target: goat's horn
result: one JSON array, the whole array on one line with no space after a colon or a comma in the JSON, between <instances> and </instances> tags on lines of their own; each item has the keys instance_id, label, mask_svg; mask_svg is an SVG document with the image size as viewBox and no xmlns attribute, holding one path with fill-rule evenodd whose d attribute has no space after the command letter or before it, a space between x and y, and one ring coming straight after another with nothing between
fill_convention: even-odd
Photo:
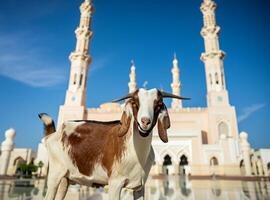
<instances>
[{"instance_id":1,"label":"goat's horn","mask_svg":"<svg viewBox=\"0 0 270 200\"><path fill-rule=\"evenodd\" d=\"M131 98L133 97L135 92L131 93L123 97L113 100L112 102L115 103L126 99Z\"/></svg>"},{"instance_id":2,"label":"goat's horn","mask_svg":"<svg viewBox=\"0 0 270 200\"><path fill-rule=\"evenodd\" d=\"M161 94L163 98L174 98L184 100L190 100L190 98L183 97L168 93L164 92L165 91L160 91Z\"/></svg>"}]
</instances>

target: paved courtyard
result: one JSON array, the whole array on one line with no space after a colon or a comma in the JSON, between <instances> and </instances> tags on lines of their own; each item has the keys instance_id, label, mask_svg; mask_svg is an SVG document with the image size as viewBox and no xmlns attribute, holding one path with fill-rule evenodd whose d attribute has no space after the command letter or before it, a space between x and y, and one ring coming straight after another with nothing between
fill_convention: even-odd
<instances>
[{"instance_id":1,"label":"paved courtyard","mask_svg":"<svg viewBox=\"0 0 270 200\"><path fill-rule=\"evenodd\" d=\"M262 181L258 182L213 180L195 180L189 181L179 177L180 176L168 176L170 177L156 178L149 178L146 187L146 200L172 200L187 199L194 200L192 199L204 200L217 199L236 200L249 199L253 200L270 199L270 182ZM45 181L43 180L37 180L25 182L12 180L2 180L0 183L0 199L7 200L38 200L42 199L46 192ZM108 188L91 188L83 187L81 188L76 185L74 186L70 186L66 199L67 200L107 200ZM130 199L130 191L124 191L122 195L122 199Z\"/></svg>"}]
</instances>

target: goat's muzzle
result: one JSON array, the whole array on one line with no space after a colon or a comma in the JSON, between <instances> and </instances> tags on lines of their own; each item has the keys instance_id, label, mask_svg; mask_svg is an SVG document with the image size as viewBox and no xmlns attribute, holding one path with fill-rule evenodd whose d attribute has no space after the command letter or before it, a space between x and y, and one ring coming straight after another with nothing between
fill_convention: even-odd
<instances>
[{"instance_id":1,"label":"goat's muzzle","mask_svg":"<svg viewBox=\"0 0 270 200\"><path fill-rule=\"evenodd\" d=\"M151 132L153 128L151 126L150 129L146 130L140 126L140 125L137 121L137 125L139 133L142 137L145 137L149 136L149 135Z\"/></svg>"}]
</instances>

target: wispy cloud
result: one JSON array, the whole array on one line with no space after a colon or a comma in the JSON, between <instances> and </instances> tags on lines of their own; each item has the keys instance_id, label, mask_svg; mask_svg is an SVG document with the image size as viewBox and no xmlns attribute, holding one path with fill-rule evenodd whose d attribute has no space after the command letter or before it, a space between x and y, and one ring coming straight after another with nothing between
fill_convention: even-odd
<instances>
[{"instance_id":1,"label":"wispy cloud","mask_svg":"<svg viewBox=\"0 0 270 200\"><path fill-rule=\"evenodd\" d=\"M245 120L251 116L253 114L266 106L268 104L262 103L258 104L254 104L248 107L244 108L242 114L238 116L238 121L239 123Z\"/></svg>"},{"instance_id":2,"label":"wispy cloud","mask_svg":"<svg viewBox=\"0 0 270 200\"><path fill-rule=\"evenodd\" d=\"M37 68L32 66L22 65L16 65L4 66L0 65L0 73L1 75L17 81L19 81L30 86L35 87L49 87L54 86L64 81L65 79L64 75L59 71L61 70L47 68L49 67L42 66L42 68ZM0 62L1 64L1 60L0 58Z\"/></svg>"},{"instance_id":3,"label":"wispy cloud","mask_svg":"<svg viewBox=\"0 0 270 200\"><path fill-rule=\"evenodd\" d=\"M18 33L14 35L10 34L0 34L0 75L20 82L28 85L34 87L49 87L54 86L63 82L65 78L66 73L55 66L60 65L53 62L44 57L40 49L36 48L33 43L37 38L26 37L27 34Z\"/></svg>"}]
</instances>

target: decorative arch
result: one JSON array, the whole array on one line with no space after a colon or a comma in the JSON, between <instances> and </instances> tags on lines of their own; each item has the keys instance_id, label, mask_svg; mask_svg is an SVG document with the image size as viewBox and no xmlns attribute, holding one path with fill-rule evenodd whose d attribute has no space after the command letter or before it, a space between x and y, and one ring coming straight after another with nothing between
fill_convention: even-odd
<instances>
[{"instance_id":1,"label":"decorative arch","mask_svg":"<svg viewBox=\"0 0 270 200\"><path fill-rule=\"evenodd\" d=\"M13 175L17 174L18 170L17 172L19 166L22 164L24 164L27 162L20 156L19 156L15 158L12 163L13 164L12 167L12 174L15 174Z\"/></svg>"},{"instance_id":2,"label":"decorative arch","mask_svg":"<svg viewBox=\"0 0 270 200\"><path fill-rule=\"evenodd\" d=\"M172 164L172 160L171 156L167 154L163 159L163 166L173 165Z\"/></svg>"},{"instance_id":3,"label":"decorative arch","mask_svg":"<svg viewBox=\"0 0 270 200\"><path fill-rule=\"evenodd\" d=\"M230 131L228 123L224 121L221 121L218 125L218 129L219 137L222 137L220 136L225 135L227 138L230 134L229 133Z\"/></svg>"},{"instance_id":4,"label":"decorative arch","mask_svg":"<svg viewBox=\"0 0 270 200\"><path fill-rule=\"evenodd\" d=\"M181 166L185 166L189 164L188 157L184 154L180 157L180 161L179 165Z\"/></svg>"},{"instance_id":5,"label":"decorative arch","mask_svg":"<svg viewBox=\"0 0 270 200\"><path fill-rule=\"evenodd\" d=\"M218 86L219 84L219 79L217 71L215 74L215 82Z\"/></svg>"},{"instance_id":6,"label":"decorative arch","mask_svg":"<svg viewBox=\"0 0 270 200\"><path fill-rule=\"evenodd\" d=\"M222 72L221 76L221 80L223 89L225 89L224 78L224 73Z\"/></svg>"},{"instance_id":7,"label":"decorative arch","mask_svg":"<svg viewBox=\"0 0 270 200\"><path fill-rule=\"evenodd\" d=\"M212 87L213 82L212 78L212 74L210 72L209 77L210 84Z\"/></svg>"},{"instance_id":8,"label":"decorative arch","mask_svg":"<svg viewBox=\"0 0 270 200\"><path fill-rule=\"evenodd\" d=\"M73 85L76 85L77 81L77 74L76 72L73 76Z\"/></svg>"},{"instance_id":9,"label":"decorative arch","mask_svg":"<svg viewBox=\"0 0 270 200\"><path fill-rule=\"evenodd\" d=\"M210 166L215 166L219 165L218 159L214 156L212 158L211 156L210 162Z\"/></svg>"},{"instance_id":10,"label":"decorative arch","mask_svg":"<svg viewBox=\"0 0 270 200\"><path fill-rule=\"evenodd\" d=\"M191 160L190 152L186 149L181 149L181 150L177 152L176 156L177 158L177 162L181 157L181 156L185 155L190 162Z\"/></svg>"},{"instance_id":11,"label":"decorative arch","mask_svg":"<svg viewBox=\"0 0 270 200\"><path fill-rule=\"evenodd\" d=\"M239 166L240 168L241 175L244 176L246 174L244 161L243 158L240 162Z\"/></svg>"},{"instance_id":12,"label":"decorative arch","mask_svg":"<svg viewBox=\"0 0 270 200\"><path fill-rule=\"evenodd\" d=\"M171 150L167 149L162 149L164 150L160 151L159 156L159 160L156 161L159 162L162 166L164 158L167 154L168 155L171 157L172 161L172 162L177 160L175 155Z\"/></svg>"},{"instance_id":13,"label":"decorative arch","mask_svg":"<svg viewBox=\"0 0 270 200\"><path fill-rule=\"evenodd\" d=\"M15 158L13 162L13 166L16 166L25 162L27 162L20 156L16 158Z\"/></svg>"},{"instance_id":14,"label":"decorative arch","mask_svg":"<svg viewBox=\"0 0 270 200\"><path fill-rule=\"evenodd\" d=\"M171 168L172 166L173 165L171 156L167 154L163 159L163 165L162 163L163 169L163 173L166 175L172 174Z\"/></svg>"},{"instance_id":15,"label":"decorative arch","mask_svg":"<svg viewBox=\"0 0 270 200\"><path fill-rule=\"evenodd\" d=\"M182 153L179 157L178 155L179 162L178 160L179 169L178 173L182 176L184 175L184 176L188 173L187 168L189 164L190 161L188 156L187 155L187 154L182 152Z\"/></svg>"},{"instance_id":16,"label":"decorative arch","mask_svg":"<svg viewBox=\"0 0 270 200\"><path fill-rule=\"evenodd\" d=\"M269 176L270 174L270 162L268 163L267 164L267 170Z\"/></svg>"},{"instance_id":17,"label":"decorative arch","mask_svg":"<svg viewBox=\"0 0 270 200\"><path fill-rule=\"evenodd\" d=\"M202 143L203 144L208 144L208 135L206 131L201 131Z\"/></svg>"},{"instance_id":18,"label":"decorative arch","mask_svg":"<svg viewBox=\"0 0 270 200\"><path fill-rule=\"evenodd\" d=\"M83 74L80 74L79 85L80 86L82 86L83 78Z\"/></svg>"}]
</instances>

